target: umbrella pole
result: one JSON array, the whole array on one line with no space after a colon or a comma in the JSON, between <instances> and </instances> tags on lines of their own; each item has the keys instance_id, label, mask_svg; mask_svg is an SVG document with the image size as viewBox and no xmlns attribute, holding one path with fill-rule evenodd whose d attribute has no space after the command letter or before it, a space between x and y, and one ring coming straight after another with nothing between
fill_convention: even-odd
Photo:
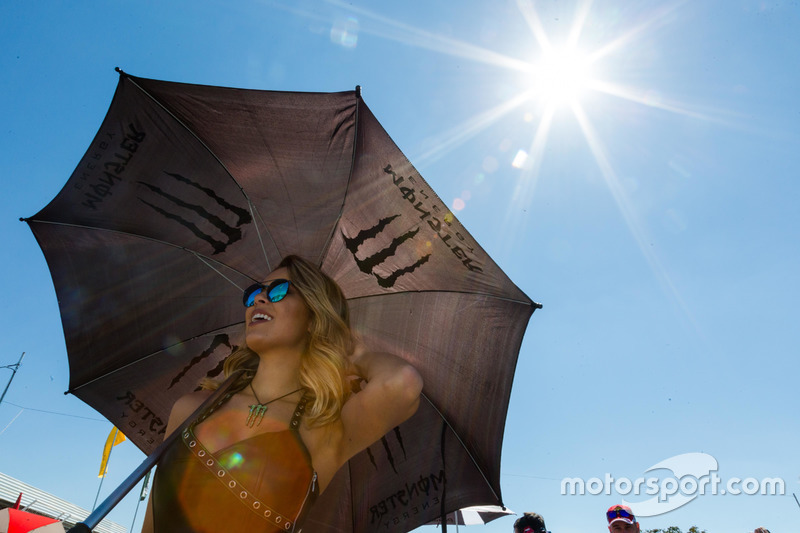
<instances>
[{"instance_id":1,"label":"umbrella pole","mask_svg":"<svg viewBox=\"0 0 800 533\"><path fill-rule=\"evenodd\" d=\"M69 529L67 533L90 533L100 522L149 471L155 466L158 461L181 434L207 407L220 399L228 390L242 371L233 374L174 431L169 435L163 441L106 499L81 522Z\"/></svg>"},{"instance_id":2,"label":"umbrella pole","mask_svg":"<svg viewBox=\"0 0 800 533\"><path fill-rule=\"evenodd\" d=\"M446 517L447 513L445 505L446 505L446 488L447 484L446 473L445 476L445 481L442 488L441 514L442 518L442 533L447 533L447 522ZM442 467L444 472L446 472L445 457L445 437L447 429L447 425L443 420L442 425L441 444ZM456 532L458 529L458 524L457 511L455 514Z\"/></svg>"}]
</instances>

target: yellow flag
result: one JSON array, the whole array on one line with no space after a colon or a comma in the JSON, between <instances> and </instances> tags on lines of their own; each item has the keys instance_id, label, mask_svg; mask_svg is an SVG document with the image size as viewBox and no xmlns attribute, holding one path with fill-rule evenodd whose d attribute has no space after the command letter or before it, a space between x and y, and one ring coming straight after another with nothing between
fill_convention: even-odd
<instances>
[{"instance_id":1,"label":"yellow flag","mask_svg":"<svg viewBox=\"0 0 800 533\"><path fill-rule=\"evenodd\" d=\"M115 427L113 427L106 441L103 452L100 469L98 477L103 478L106 474L108 460L111 453L112 447L126 440L125 435Z\"/></svg>"}]
</instances>

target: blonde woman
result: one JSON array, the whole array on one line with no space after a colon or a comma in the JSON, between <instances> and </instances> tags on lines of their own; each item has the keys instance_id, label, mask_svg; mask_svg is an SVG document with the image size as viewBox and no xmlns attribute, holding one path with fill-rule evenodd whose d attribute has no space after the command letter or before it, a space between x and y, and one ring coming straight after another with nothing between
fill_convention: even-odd
<instances>
[{"instance_id":1,"label":"blonde woman","mask_svg":"<svg viewBox=\"0 0 800 533\"><path fill-rule=\"evenodd\" d=\"M187 429L159 463L143 531L161 533L299 531L308 509L345 462L411 416L417 409L423 382L414 367L392 354L369 352L353 341L346 301L339 286L313 264L296 256L288 256L262 282L247 289L244 293L246 346L231 355L225 363L226 378L239 368L246 370L226 395ZM183 396L174 404L167 428L167 435L199 407L212 392L207 390ZM358 394L349 394L348 375L365 379Z\"/></svg>"}]
</instances>

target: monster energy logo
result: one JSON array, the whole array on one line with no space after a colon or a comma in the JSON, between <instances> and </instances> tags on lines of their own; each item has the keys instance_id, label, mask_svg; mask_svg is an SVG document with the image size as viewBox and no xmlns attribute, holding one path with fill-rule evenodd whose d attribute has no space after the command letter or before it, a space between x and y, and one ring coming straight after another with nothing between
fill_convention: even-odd
<instances>
[{"instance_id":1,"label":"monster energy logo","mask_svg":"<svg viewBox=\"0 0 800 533\"><path fill-rule=\"evenodd\" d=\"M215 191L185 177L179 174L164 171L166 175L178 182L201 192L209 198L218 206L239 217L235 225L230 225L219 216L211 212L203 206L191 203L165 191L161 188L145 182L138 182L177 207L197 215L215 227L225 238L220 240L202 230L198 225L179 214L170 212L139 197L139 200L161 215L182 225L200 239L208 243L214 250L214 255L224 252L228 246L242 238L241 226L252 222L252 217L246 209L234 205L217 195Z\"/></svg>"},{"instance_id":2,"label":"monster energy logo","mask_svg":"<svg viewBox=\"0 0 800 533\"><path fill-rule=\"evenodd\" d=\"M382 443L388 461L393 471L397 474L398 472L396 462L387 437L388 433L382 437L380 441ZM406 452L399 426L396 426L393 431L395 437L400 448L403 453L403 458L406 459ZM370 446L366 450L366 451L371 464L377 470L378 466L374 455Z\"/></svg>"},{"instance_id":3,"label":"monster energy logo","mask_svg":"<svg viewBox=\"0 0 800 533\"><path fill-rule=\"evenodd\" d=\"M346 248L352 253L357 265L362 272L373 275L381 287L388 288L393 287L399 277L414 271L429 260L430 253L421 257L411 265L395 270L388 276L381 276L376 273L375 269L389 258L395 255L396 251L402 244L411 239L419 232L419 228L413 229L392 240L389 245L370 256L360 260L356 255L360 246L369 239L378 237L389 224L401 215L394 215L379 220L377 224L370 228L360 231L354 238L349 238L342 232Z\"/></svg>"},{"instance_id":4,"label":"monster energy logo","mask_svg":"<svg viewBox=\"0 0 800 533\"><path fill-rule=\"evenodd\" d=\"M174 376L168 387L169 390L175 385L179 383L184 376L193 368L211 355L222 345L226 346L231 353L238 347L231 344L228 334L216 334L212 340L208 348L195 357L190 360L187 364L178 374ZM221 368L216 368L211 370L206 377L213 377L220 373ZM222 366L223 361L220 361L218 367Z\"/></svg>"}]
</instances>

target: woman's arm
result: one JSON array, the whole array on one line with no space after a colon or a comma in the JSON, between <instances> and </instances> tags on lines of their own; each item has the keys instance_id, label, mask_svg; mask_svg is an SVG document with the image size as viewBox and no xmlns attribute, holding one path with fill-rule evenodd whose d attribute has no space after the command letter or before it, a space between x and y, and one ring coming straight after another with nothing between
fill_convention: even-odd
<instances>
[{"instance_id":1,"label":"woman's arm","mask_svg":"<svg viewBox=\"0 0 800 533\"><path fill-rule=\"evenodd\" d=\"M358 375L365 379L366 383L358 393L352 395L342 408L341 419L343 431L339 457L340 465L382 437L393 428L411 417L417 410L423 385L422 378L414 367L399 357L386 353L368 352L359 347L351 357L351 362Z\"/></svg>"}]
</instances>

